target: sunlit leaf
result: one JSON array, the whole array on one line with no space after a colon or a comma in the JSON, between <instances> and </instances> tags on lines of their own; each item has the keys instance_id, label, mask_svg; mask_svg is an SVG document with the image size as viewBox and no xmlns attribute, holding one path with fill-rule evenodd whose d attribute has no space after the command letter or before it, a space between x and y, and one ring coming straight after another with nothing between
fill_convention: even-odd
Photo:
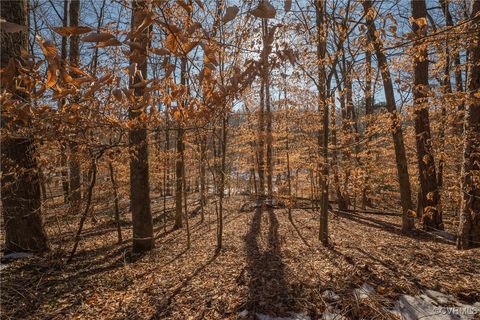
<instances>
[{"instance_id":1,"label":"sunlit leaf","mask_svg":"<svg viewBox=\"0 0 480 320\"><path fill-rule=\"evenodd\" d=\"M93 30L92 28L85 26L68 26L66 27L59 27L53 28L53 31L63 36L67 36L84 34L89 32Z\"/></svg>"}]
</instances>

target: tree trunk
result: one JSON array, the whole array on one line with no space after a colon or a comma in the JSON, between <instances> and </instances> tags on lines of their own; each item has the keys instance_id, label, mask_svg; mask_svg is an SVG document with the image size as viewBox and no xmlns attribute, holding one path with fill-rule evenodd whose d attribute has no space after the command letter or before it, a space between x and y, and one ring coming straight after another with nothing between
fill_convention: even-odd
<instances>
[{"instance_id":1,"label":"tree trunk","mask_svg":"<svg viewBox=\"0 0 480 320\"><path fill-rule=\"evenodd\" d=\"M202 135L200 139L200 194L201 216L201 222L205 222L204 221L205 216L204 209L206 205L206 189L205 187L206 169L205 159L206 155L206 146L207 148L206 140L206 136Z\"/></svg>"},{"instance_id":2,"label":"tree trunk","mask_svg":"<svg viewBox=\"0 0 480 320\"><path fill-rule=\"evenodd\" d=\"M74 141L70 141L69 145L70 151L70 159L69 163L70 177L70 204L72 209L75 210L79 209L81 197L81 166L78 157L78 144ZM79 47L79 35L72 35L70 38L69 61L71 66L79 67L80 56ZM80 0L71 0L69 9L70 23L71 28L79 25ZM74 97L73 100L75 103L78 99L78 97Z\"/></svg>"},{"instance_id":3,"label":"tree trunk","mask_svg":"<svg viewBox=\"0 0 480 320\"><path fill-rule=\"evenodd\" d=\"M131 147L130 170L130 197L133 227L133 252L139 252L151 250L154 246L153 229L153 224L150 205L148 150L147 131L143 123L136 123L134 128L129 131L129 138ZM147 58L145 54L149 43L148 29L138 35L133 41L141 44L144 50L139 50L133 47L131 49L131 63L137 63L141 76L137 73L134 75L130 75L130 84L133 85L141 81L147 78ZM138 121L139 116L146 112L143 100L144 91L143 88L134 88L135 104L129 109L129 116L131 120ZM137 0L133 1L131 29L136 31L142 22L144 17L142 1Z\"/></svg>"},{"instance_id":4,"label":"tree trunk","mask_svg":"<svg viewBox=\"0 0 480 320\"><path fill-rule=\"evenodd\" d=\"M269 64L268 57L266 57L262 69L263 74L264 90L264 101L266 116L266 156L267 190L267 196L269 204L271 204L273 200L273 156L273 148L272 144L273 140L272 133L272 118L270 98L270 77ZM268 26L268 19L263 19L262 28L263 26L263 45L268 47L267 38L269 33Z\"/></svg>"},{"instance_id":5,"label":"tree trunk","mask_svg":"<svg viewBox=\"0 0 480 320\"><path fill-rule=\"evenodd\" d=\"M29 251L40 252L48 250L47 239L42 225L41 212L41 194L39 170L35 155L36 151L34 138L29 136L12 137L2 132L1 147L2 177L1 182L1 195L5 234L5 251ZM6 68L11 59L19 59L22 50L28 51L28 32L23 31L16 33L1 33L1 68ZM1 3L1 18L26 27L28 19L27 1L7 1ZM10 128L14 131L19 131L24 126L28 126L29 120L23 122L17 121L13 124L9 119L9 115L5 113L5 102L3 102L1 120L3 129ZM1 89L12 93L11 103L19 103L29 98L15 90L15 86L2 82Z\"/></svg>"},{"instance_id":6,"label":"tree trunk","mask_svg":"<svg viewBox=\"0 0 480 320\"><path fill-rule=\"evenodd\" d=\"M480 45L480 24L477 22L470 34L475 35L476 46L472 47L469 52L471 65L469 78L468 89L469 94L465 117L465 130L464 155L462 193L462 209L460 215L460 221L458 233L457 245L458 249L465 249L480 246L480 139L480 98L478 95L480 91ZM475 0L472 4L471 18L478 17L480 10L480 0Z\"/></svg>"},{"instance_id":7,"label":"tree trunk","mask_svg":"<svg viewBox=\"0 0 480 320\"><path fill-rule=\"evenodd\" d=\"M365 131L365 135L367 135L367 147L366 145L367 153L367 164L370 163L371 153L371 149L369 144L372 140L371 133L369 129L371 124L371 118L373 114L373 106L374 102L372 88L372 57L371 52L368 48L365 52L366 75L365 82L365 110L366 118ZM368 164L365 168L364 176L364 180L362 192L362 200L361 207L364 211L367 206L371 206L371 201L368 195L369 191L369 176L370 174Z\"/></svg>"},{"instance_id":8,"label":"tree trunk","mask_svg":"<svg viewBox=\"0 0 480 320\"><path fill-rule=\"evenodd\" d=\"M265 151L264 153L265 145L265 113L264 94L265 84L262 78L260 92L260 102L258 114L258 119L259 123L258 130L258 141L257 145L258 165L259 189L259 196L263 199L265 195L265 162L264 157Z\"/></svg>"},{"instance_id":9,"label":"tree trunk","mask_svg":"<svg viewBox=\"0 0 480 320\"><path fill-rule=\"evenodd\" d=\"M68 170L67 147L63 142L60 147L61 157L61 166L62 186L64 194L64 202L66 205L69 201L70 197L69 177ZM60 71L60 79L63 79L62 73L64 70L68 53L67 50L67 37L62 35L61 48L61 64ZM64 0L63 13L63 19L62 23L63 27L68 27L68 0ZM59 109L63 108L65 103L65 99L60 99L59 104Z\"/></svg>"},{"instance_id":10,"label":"tree trunk","mask_svg":"<svg viewBox=\"0 0 480 320\"><path fill-rule=\"evenodd\" d=\"M438 208L440 197L437 182L437 178L433 151L428 108L428 57L427 48L422 44L418 44L414 47L418 49L414 56L414 83L413 96L415 104L414 107L417 156L421 194L419 201L422 201L423 212L417 214L422 216L423 229L443 229L442 214ZM414 19L426 19L426 5L424 0L412 0L412 14ZM419 39L425 36L427 31L426 26L420 27L417 23L413 22L411 27Z\"/></svg>"},{"instance_id":11,"label":"tree trunk","mask_svg":"<svg viewBox=\"0 0 480 320\"><path fill-rule=\"evenodd\" d=\"M176 163L175 167L176 171L176 177L175 200L176 205L175 216L175 222L174 229L182 228L183 224L182 213L183 199L183 189L187 187L183 185L183 181L184 163L182 157L185 148L184 143L184 133L183 124L181 123L181 119L178 119L177 137L176 144ZM181 84L184 85L185 83L186 63L187 63L186 59L182 58L181 61Z\"/></svg>"},{"instance_id":12,"label":"tree trunk","mask_svg":"<svg viewBox=\"0 0 480 320\"><path fill-rule=\"evenodd\" d=\"M120 219L119 199L118 192L118 188L117 183L115 177L115 173L112 162L109 162L108 165L109 165L109 169L110 177L112 185L112 189L114 194L114 204L115 216L115 220L117 227L117 231L118 241L119 245L122 241L122 237Z\"/></svg>"},{"instance_id":13,"label":"tree trunk","mask_svg":"<svg viewBox=\"0 0 480 320\"><path fill-rule=\"evenodd\" d=\"M408 167L403 137L400 118L396 108L393 86L389 68L385 54L383 50L383 46L377 36L377 31L373 19L367 14L367 22L368 36L369 40L373 45L377 59L378 66L381 72L383 82L387 111L391 114L392 128L392 136L394 145L397 169L400 187L400 192L402 208L402 230L405 232L414 228L414 221L411 213L413 206L411 198L411 190L409 178ZM372 1L366 0L362 2L365 13L372 9Z\"/></svg>"},{"instance_id":14,"label":"tree trunk","mask_svg":"<svg viewBox=\"0 0 480 320\"><path fill-rule=\"evenodd\" d=\"M322 168L321 193L321 206L319 230L319 239L325 247L329 245L328 234L328 179L329 175L328 154L329 120L329 106L326 102L326 73L323 64L326 54L326 46L327 28L325 18L326 13L325 8L326 3L322 0L319 0L315 2L317 42L316 55L318 66L318 83L317 87L318 91L318 112L323 111L323 134L319 133L318 140L319 148L321 152L323 160ZM320 162L320 156L318 160Z\"/></svg>"}]
</instances>

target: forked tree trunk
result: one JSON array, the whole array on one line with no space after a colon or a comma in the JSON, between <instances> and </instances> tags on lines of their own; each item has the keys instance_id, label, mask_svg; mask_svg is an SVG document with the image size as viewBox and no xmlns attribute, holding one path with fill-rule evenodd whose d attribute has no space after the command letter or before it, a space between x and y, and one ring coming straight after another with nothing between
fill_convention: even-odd
<instances>
[{"instance_id":1,"label":"forked tree trunk","mask_svg":"<svg viewBox=\"0 0 480 320\"><path fill-rule=\"evenodd\" d=\"M400 116L396 108L393 86L389 68L385 54L383 50L383 46L377 36L377 31L373 19L368 14L369 10L373 10L372 3L370 0L366 0L362 2L366 18L369 42L373 44L374 49L377 59L378 66L381 72L383 82L387 111L391 114L392 128L392 136L394 145L397 170L399 180L402 209L402 230L405 232L414 228L414 221L411 214L413 206L411 198L411 190L409 178L408 167L403 137Z\"/></svg>"},{"instance_id":2,"label":"forked tree trunk","mask_svg":"<svg viewBox=\"0 0 480 320\"><path fill-rule=\"evenodd\" d=\"M132 213L133 231L133 252L139 252L151 250L154 246L153 229L153 224L150 205L149 180L148 148L147 131L144 124L140 123L136 123L134 128L129 131L129 138L131 147L130 168L130 204ZM138 72L134 75L130 75L130 84L133 85L147 78L147 58L145 53L148 46L149 38L148 29L139 33L133 41L141 44L144 50L139 50L133 47L131 49L131 63L137 63L138 69L142 76ZM129 116L131 120L138 121L138 117L146 111L143 99L144 89L138 87L134 89L135 98L135 104L129 109ZM143 7L144 9L143 1L137 0L133 1L131 28L134 33L142 22L144 18Z\"/></svg>"},{"instance_id":3,"label":"forked tree trunk","mask_svg":"<svg viewBox=\"0 0 480 320\"><path fill-rule=\"evenodd\" d=\"M430 124L428 108L428 56L427 49L422 43L415 46L418 50L414 55L414 84L413 95L414 101L415 129L416 137L417 157L421 195L420 199L423 212L416 214L422 216L423 229L438 229L443 230L442 214L439 208L440 195L438 190L436 170L430 128ZM412 15L415 20L422 19L426 20L426 5L424 0L412 0ZM416 22L412 22L412 28L416 35L420 39L426 35L427 26L420 27Z\"/></svg>"},{"instance_id":4,"label":"forked tree trunk","mask_svg":"<svg viewBox=\"0 0 480 320\"><path fill-rule=\"evenodd\" d=\"M41 212L41 194L39 169L35 156L36 150L33 136L22 136L14 137L2 133L1 142L1 162L2 166L1 195L5 234L5 251L31 251L40 252L48 250L47 239L42 225ZM24 31L16 33L6 33L2 31L1 35L1 68L5 68L12 59L19 59L22 50L28 51L28 32ZM1 18L9 22L15 23L27 27L27 0L22 1L5 1L0 3ZM9 119L9 115L4 113L6 105L2 105L1 123L3 130L7 127L15 131L20 130L24 126L28 126L28 121L12 123ZM15 90L15 86L2 82L1 89L13 94L11 102L20 102L29 98Z\"/></svg>"},{"instance_id":5,"label":"forked tree trunk","mask_svg":"<svg viewBox=\"0 0 480 320\"><path fill-rule=\"evenodd\" d=\"M480 89L480 45L480 24L478 20L471 34L476 36L477 45L470 50L470 60L471 64L468 87L469 94L465 117L465 134L464 155L462 193L462 209L460 215L460 221L458 233L457 246L460 250L480 246L480 144L480 99L479 95ZM480 10L480 0L475 0L472 4L471 18L475 17L479 18Z\"/></svg>"}]
</instances>

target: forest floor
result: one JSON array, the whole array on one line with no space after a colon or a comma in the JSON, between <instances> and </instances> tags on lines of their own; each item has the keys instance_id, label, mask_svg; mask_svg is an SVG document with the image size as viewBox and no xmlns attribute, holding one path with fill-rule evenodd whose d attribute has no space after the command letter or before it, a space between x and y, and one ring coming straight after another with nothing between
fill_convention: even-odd
<instances>
[{"instance_id":1,"label":"forest floor","mask_svg":"<svg viewBox=\"0 0 480 320\"><path fill-rule=\"evenodd\" d=\"M323 248L318 241L318 213L309 209L292 209L293 223L288 220L287 209L239 208L249 199L239 196L226 199L224 223L223 249L216 254L215 207L210 203L205 221L201 223L200 214L190 217L191 247L187 250L185 229L173 230L170 220L164 232L162 219L155 219L156 247L152 252L135 258L130 256L131 230L127 223L123 229L124 241L118 245L115 225L109 216L97 215L95 223L89 220L77 253L71 264L64 264L72 244L59 236L51 242L52 252L45 256L14 261L2 270L1 310L3 319L237 319L254 319L254 313L274 316L285 316L292 312L304 314L318 320L329 305L325 299L325 290L332 290L338 297L333 306L347 317L353 319L385 319L389 316L384 308L391 308L400 294L416 295L426 288L443 292L468 303L480 301L480 249L457 251L453 241L419 231L404 236L400 231L400 216L360 213L331 215L330 220L331 248ZM366 283L373 287L376 292L365 303L354 298L352 291ZM62 229L62 220L51 219L49 233L54 229ZM69 224L76 225L79 217L73 217ZM452 231L453 226L446 221L447 230Z\"/></svg>"}]
</instances>

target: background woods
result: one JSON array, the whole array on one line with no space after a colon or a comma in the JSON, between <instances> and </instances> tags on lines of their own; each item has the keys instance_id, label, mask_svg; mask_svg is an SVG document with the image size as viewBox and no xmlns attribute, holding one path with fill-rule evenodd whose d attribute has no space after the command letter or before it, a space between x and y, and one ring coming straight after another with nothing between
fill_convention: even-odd
<instances>
[{"instance_id":1,"label":"background woods","mask_svg":"<svg viewBox=\"0 0 480 320\"><path fill-rule=\"evenodd\" d=\"M8 317L17 318L87 315L85 304L98 309L107 317L184 318L191 313L200 318L234 318L242 311L279 315L302 311L314 318L327 310L322 293L306 285L314 277L322 289L351 290L348 275L353 272L355 285L374 281L377 294L393 299L404 293L417 294L421 288L444 289L469 303L480 297L474 275L480 263L476 255L480 243L480 1L418 0L351 1L347 0L246 1L224 0L115 1L101 0L20 0L1 2L1 155L2 245L8 261L16 258L9 253L25 252L28 259L14 262L2 271L2 304ZM380 313L376 300L366 308L342 302L343 315L353 318ZM59 282L65 276L81 289L95 283L97 287L75 299ZM125 292L123 299L109 311L105 300L115 292ZM223 294L211 283L216 276L226 289ZM443 271L443 276L429 276L436 264ZM205 298L188 305L189 294ZM404 264L402 256L409 257L407 269L393 269ZM390 255L383 250L390 245L395 252ZM138 264L153 272L148 277Z\"/></svg>"}]
</instances>

